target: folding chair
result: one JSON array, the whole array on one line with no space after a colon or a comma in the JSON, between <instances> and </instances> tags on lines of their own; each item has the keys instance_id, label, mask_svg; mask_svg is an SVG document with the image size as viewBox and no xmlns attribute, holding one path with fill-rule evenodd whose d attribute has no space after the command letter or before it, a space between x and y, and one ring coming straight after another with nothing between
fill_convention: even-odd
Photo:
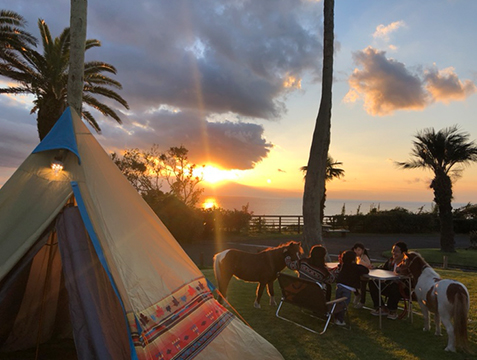
<instances>
[{"instance_id":1,"label":"folding chair","mask_svg":"<svg viewBox=\"0 0 477 360\"><path fill-rule=\"evenodd\" d=\"M314 333L323 335L327 329L333 315L345 309L346 313L346 319L349 329L351 328L347 309L346 298L344 297L326 302L325 291L325 287L319 283L300 278L282 273L278 273L278 280L282 294L281 301L276 312L276 316L281 319L292 323ZM325 326L321 332L316 331L288 318L279 315L281 309L285 302L298 307L311 313L310 316L317 317L325 321Z\"/></svg>"}]
</instances>

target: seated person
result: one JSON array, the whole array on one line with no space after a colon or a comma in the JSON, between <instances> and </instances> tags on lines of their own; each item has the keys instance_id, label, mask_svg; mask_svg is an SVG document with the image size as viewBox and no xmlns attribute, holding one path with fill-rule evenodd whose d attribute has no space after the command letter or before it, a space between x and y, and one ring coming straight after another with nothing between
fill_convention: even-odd
<instances>
[{"instance_id":1,"label":"seated person","mask_svg":"<svg viewBox=\"0 0 477 360\"><path fill-rule=\"evenodd\" d=\"M336 294L336 298L346 297L346 305L350 303L352 293L356 291L360 286L360 279L362 275L369 273L369 269L365 266L356 264L356 255L354 251L349 250L344 253L342 257L342 266L337 279ZM335 324L342 326L345 325L344 318L345 310L335 313Z\"/></svg>"},{"instance_id":2,"label":"seated person","mask_svg":"<svg viewBox=\"0 0 477 360\"><path fill-rule=\"evenodd\" d=\"M293 261L289 255L285 253L285 262L287 267L298 272L300 278L302 278L323 284L326 286L326 298L328 302L331 297L331 282L330 273L325 264L326 249L320 245L316 245L311 248L309 257Z\"/></svg>"},{"instance_id":3,"label":"seated person","mask_svg":"<svg viewBox=\"0 0 477 360\"><path fill-rule=\"evenodd\" d=\"M369 257L367 250L363 244L358 242L359 243L355 243L351 250L355 251L356 257L356 263L364 266L370 269L374 268ZM355 301L355 308L360 309L364 307L366 300L366 292L368 280L363 280L362 278L359 290L356 294Z\"/></svg>"},{"instance_id":4,"label":"seated person","mask_svg":"<svg viewBox=\"0 0 477 360\"><path fill-rule=\"evenodd\" d=\"M386 295L388 299L387 306L381 306L381 314L386 315L388 319L394 320L398 318L397 309L399 301L402 297L400 288L405 284L399 280L390 280L382 284L382 295ZM393 245L392 252L392 257L386 261L386 263L379 268L392 271L399 275L399 265L405 260L408 249L406 243L402 242L398 242ZM375 281L369 281L369 290L373 301L374 309L371 313L372 315L379 316L379 291Z\"/></svg>"}]
</instances>

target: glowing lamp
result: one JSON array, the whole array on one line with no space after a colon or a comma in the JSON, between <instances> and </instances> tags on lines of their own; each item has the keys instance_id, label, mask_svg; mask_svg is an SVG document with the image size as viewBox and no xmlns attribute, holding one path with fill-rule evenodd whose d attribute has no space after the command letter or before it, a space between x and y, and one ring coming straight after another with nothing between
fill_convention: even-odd
<instances>
[{"instance_id":1,"label":"glowing lamp","mask_svg":"<svg viewBox=\"0 0 477 360\"><path fill-rule=\"evenodd\" d=\"M56 175L63 170L64 165L63 162L56 158L55 158L51 164L51 169L54 171L55 175Z\"/></svg>"}]
</instances>

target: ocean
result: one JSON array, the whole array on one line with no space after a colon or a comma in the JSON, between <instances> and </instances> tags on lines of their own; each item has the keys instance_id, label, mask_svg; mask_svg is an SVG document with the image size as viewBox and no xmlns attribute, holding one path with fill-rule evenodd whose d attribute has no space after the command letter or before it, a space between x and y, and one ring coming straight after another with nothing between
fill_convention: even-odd
<instances>
[{"instance_id":1,"label":"ocean","mask_svg":"<svg viewBox=\"0 0 477 360\"><path fill-rule=\"evenodd\" d=\"M214 196L216 207L232 210L234 209L241 210L244 205L249 205L249 211L256 215L302 215L302 198L264 198L236 196ZM433 207L433 202L418 202L378 201L354 200L344 200L330 199L326 201L325 215L329 216L341 214L344 205L346 215L355 215L358 211L363 214L369 213L371 208L377 208L380 210L390 210L400 206L412 212L417 212L422 207L422 211L431 211ZM466 205L463 203L452 203L454 209Z\"/></svg>"}]
</instances>

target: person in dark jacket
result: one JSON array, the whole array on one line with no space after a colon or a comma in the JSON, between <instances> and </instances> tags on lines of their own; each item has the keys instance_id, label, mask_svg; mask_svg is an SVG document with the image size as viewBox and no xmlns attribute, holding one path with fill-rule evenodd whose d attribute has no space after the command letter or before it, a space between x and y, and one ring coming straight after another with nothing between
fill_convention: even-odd
<instances>
[{"instance_id":1,"label":"person in dark jacket","mask_svg":"<svg viewBox=\"0 0 477 360\"><path fill-rule=\"evenodd\" d=\"M342 257L342 266L336 281L337 282L336 291L336 298L346 297L346 304L348 305L351 299L352 293L356 292L360 287L360 279L362 275L369 273L369 269L365 266L356 264L356 255L354 251L349 250L344 253ZM344 310L335 314L335 324L342 326L345 325L344 318L345 312Z\"/></svg>"},{"instance_id":2,"label":"person in dark jacket","mask_svg":"<svg viewBox=\"0 0 477 360\"><path fill-rule=\"evenodd\" d=\"M398 304L402 296L401 291L404 291L405 284L400 281L389 280L382 284L382 295L387 296L387 305L381 307L381 314L387 316L388 319L395 320L398 318L397 310ZM403 242L397 242L393 245L392 252L392 257L388 259L384 265L378 268L391 271L399 275L399 265L406 259L408 250L407 244ZM371 314L375 316L379 316L379 291L375 282L369 280L369 289L371 297L373 301L374 309ZM384 304L383 300L380 304Z\"/></svg>"},{"instance_id":3,"label":"person in dark jacket","mask_svg":"<svg viewBox=\"0 0 477 360\"><path fill-rule=\"evenodd\" d=\"M287 267L298 272L300 278L316 282L318 282L326 287L326 298L328 302L331 297L331 287L332 279L328 270L325 264L326 250L322 245L314 245L310 251L309 257L292 261L289 255L285 253L285 262Z\"/></svg>"}]
</instances>

